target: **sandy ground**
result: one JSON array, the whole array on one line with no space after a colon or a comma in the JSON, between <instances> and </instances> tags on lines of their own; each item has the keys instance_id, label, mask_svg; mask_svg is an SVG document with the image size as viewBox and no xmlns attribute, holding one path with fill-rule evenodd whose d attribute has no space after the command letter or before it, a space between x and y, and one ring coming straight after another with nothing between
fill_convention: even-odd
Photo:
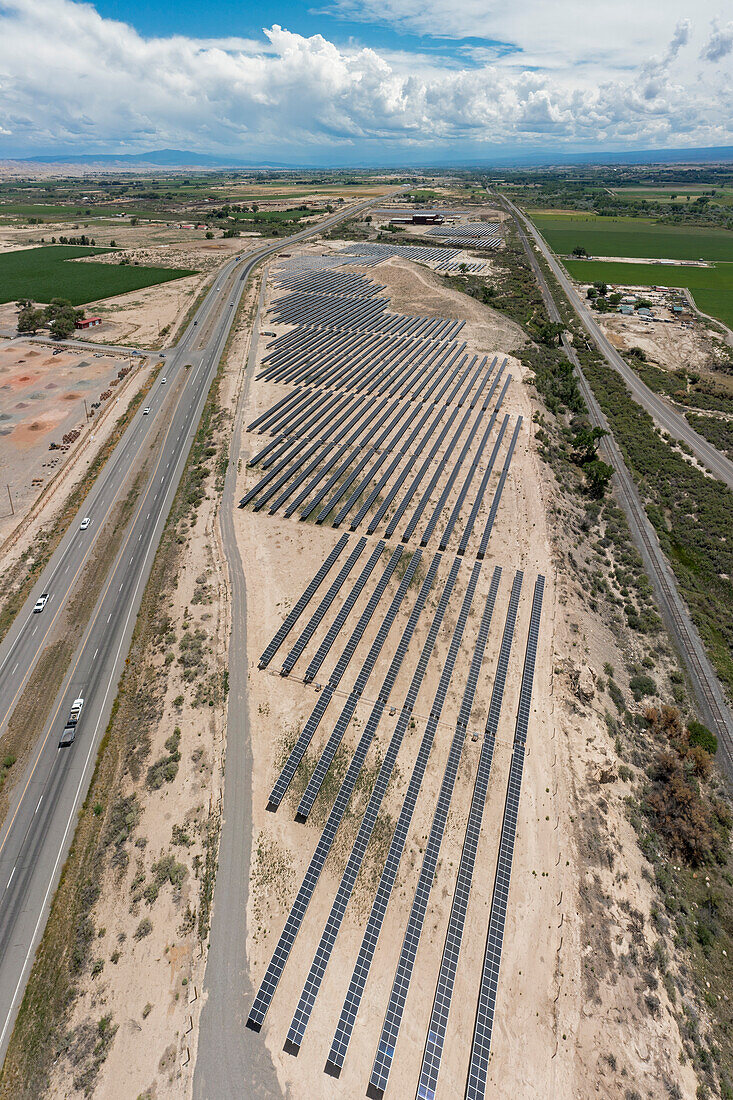
<instances>
[{"instance_id":1,"label":"sandy ground","mask_svg":"<svg viewBox=\"0 0 733 1100\"><path fill-rule=\"evenodd\" d=\"M4 491L4 504L0 496L0 545L28 514L44 488L83 451L88 458L113 422L148 375L148 366L135 366L123 380L117 374L137 361L121 355L104 355L90 351L67 351L54 355L50 347L19 340L0 344L0 482ZM80 436L61 450L48 450L51 442L62 445L64 435L76 429ZM104 393L108 394L97 410L91 409ZM87 422L83 401L93 417ZM12 492L12 512L7 492L7 484Z\"/></svg>"},{"instance_id":2,"label":"sandy ground","mask_svg":"<svg viewBox=\"0 0 733 1100\"><path fill-rule=\"evenodd\" d=\"M600 700L581 708L574 692L573 670L590 661L598 668L615 653L613 639L585 608L582 593L557 574L553 538L562 537L561 523L547 511L555 490L531 440L532 401L516 361L510 361L514 377L505 410L525 418L458 661L343 1072L337 1081L322 1073L389 841L440 674L473 557L467 555L416 706L414 727L409 730L297 1061L282 1050L286 1032L395 720L385 716L288 962L261 1036L270 1050L285 1094L293 1098L364 1096L378 1037L493 566L502 565L503 576L469 729L483 728L509 593L516 568L526 573L439 1085L440 1097L462 1097L493 881L532 590L540 571L547 580L490 1072L490 1095L532 1097L622 1096L633 1085L652 1098L667 1096L662 1077L679 1082L684 1097L694 1096L694 1074L679 1065L679 1039L667 1005L657 1018L640 1009L632 970L623 976L606 960L590 993L587 970L598 950L593 927L603 925L603 941L620 960L628 947L627 909L640 911L648 922L652 891L640 873L641 858L621 803L598 780L611 747ZM253 739L253 857L249 948L253 978L259 984L338 786L328 782L306 826L294 823L294 808L381 622L372 620L284 803L275 815L264 807L289 743L316 703L316 690L299 679L349 588L345 586L289 678L279 678L277 656L268 671L257 670L259 655L336 540L334 531L242 510L235 517L248 584L251 731ZM480 747L469 738L465 746L387 1094L414 1096ZM394 308L413 313L468 317L464 337L471 352L510 351L522 336L515 327L469 298L443 291L426 270L400 261L380 266L371 276L388 286ZM361 732L415 598L407 596L332 769L340 775ZM584 814L603 816L619 850L614 872L588 861L578 823ZM405 693L452 557L449 550L389 701L399 707ZM284 393L284 388L258 382L252 386L245 424ZM244 465L263 439L244 434L240 486L243 493L258 476ZM316 678L325 684L341 650L336 644ZM351 630L375 582L374 577L347 621ZM300 632L306 614L277 655L281 658ZM598 907L604 890L611 896L606 916ZM385 610L398 582L394 577L381 605ZM434 538L424 555L423 575L438 540Z\"/></svg>"}]
</instances>

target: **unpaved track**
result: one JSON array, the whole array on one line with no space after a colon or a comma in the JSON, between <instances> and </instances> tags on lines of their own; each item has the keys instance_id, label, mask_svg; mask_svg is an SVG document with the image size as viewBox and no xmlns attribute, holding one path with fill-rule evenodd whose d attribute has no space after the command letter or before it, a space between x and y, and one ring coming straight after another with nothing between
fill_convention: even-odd
<instances>
[{"instance_id":1,"label":"unpaved track","mask_svg":"<svg viewBox=\"0 0 733 1100\"><path fill-rule=\"evenodd\" d=\"M276 1074L265 1045L252 1042L245 1023L254 991L249 976L247 956L246 900L248 895L251 854L252 757L247 702L247 601L246 582L233 522L240 451L232 445L221 505L221 535L229 576L232 626L228 662L230 672L227 720L227 741L222 831L217 874L217 882L204 990L205 1003L200 1020L198 1053L192 1090L196 1100L218 1100L222 1098L269 1098L280 1095ZM240 393L232 440L240 440L250 382L254 374L260 318L265 292L265 279L263 275L257 318L254 324L244 383Z\"/></svg>"}]
</instances>

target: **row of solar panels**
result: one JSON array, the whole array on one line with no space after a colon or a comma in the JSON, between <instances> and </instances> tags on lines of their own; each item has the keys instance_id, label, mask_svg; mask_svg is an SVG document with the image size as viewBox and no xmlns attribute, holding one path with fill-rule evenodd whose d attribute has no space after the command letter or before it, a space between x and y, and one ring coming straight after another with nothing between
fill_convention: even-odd
<instances>
[{"instance_id":1,"label":"row of solar panels","mask_svg":"<svg viewBox=\"0 0 733 1100\"><path fill-rule=\"evenodd\" d=\"M295 325L308 328L329 328L341 331L368 331L428 340L443 340L455 338L466 322L436 317L412 316L388 312L388 300L380 297L361 297L318 292L312 289L299 289L279 299L270 309L272 323ZM266 356L266 362L275 359L276 353ZM281 346L287 342L281 338Z\"/></svg>"},{"instance_id":2,"label":"row of solar panels","mask_svg":"<svg viewBox=\"0 0 733 1100\"><path fill-rule=\"evenodd\" d=\"M522 584L522 573L516 574L506 618L478 768L418 1086L418 1098L433 1100L437 1083L469 897ZM482 618L422 866L370 1078L372 1092L382 1093L387 1083L427 908L487 641L501 572L495 569ZM515 741L481 984L466 1096L485 1097L488 1054L516 824L523 757L537 648L544 578L536 582L520 695ZM481 568L476 561L460 611L429 718L374 901L328 1059L327 1071L338 1076L343 1065L426 768L429 754L448 691ZM387 750L288 1031L286 1049L296 1052L302 1042L399 751L460 567L460 559L455 559ZM258 1031L263 1023L354 786L434 580L441 558L435 555L378 698L254 1002L247 1024ZM319 763L333 753L328 743Z\"/></svg>"},{"instance_id":3,"label":"row of solar panels","mask_svg":"<svg viewBox=\"0 0 733 1100\"><path fill-rule=\"evenodd\" d=\"M449 500L472 448L474 452L441 535L440 548L447 548L479 468L484 463L489 441L510 381L508 376L479 438L480 429L502 375L503 365L484 396L480 387L459 420L460 406L456 406L435 435L447 409L441 407L434 416L427 409L409 435L404 434L418 415L420 407L407 408L384 401L374 409L359 409L352 415L342 413L330 424L335 434L330 439L309 435L285 439L277 437L252 462L264 456L262 464L271 464L269 471L242 498L240 506L251 504L257 511L269 503L269 514L275 514L284 504L286 518L301 507L300 518L305 520L316 513L316 523L323 524L331 517L332 526L339 526L362 500L350 523L355 531L392 477L392 484L370 520L367 533L374 532L416 466L418 467L386 526L385 537L392 537L421 487L425 486L401 535L403 542L411 538L437 491L438 495L420 539L427 546L449 504ZM509 420L506 416L484 471L460 540L460 552L466 553ZM481 558L486 553L522 421L518 418L477 552ZM366 431L375 441L361 450L358 441ZM462 438L464 443L451 466L451 460ZM365 410L368 417L365 427L362 414ZM480 407L471 420L476 403Z\"/></svg>"},{"instance_id":4,"label":"row of solar panels","mask_svg":"<svg viewBox=\"0 0 733 1100\"><path fill-rule=\"evenodd\" d=\"M465 345L452 340L447 342L417 341L404 337L358 332L354 333L305 328L297 330L297 338L291 344L284 341L278 350L277 357L265 363L257 379L275 383L381 394L386 392L415 400L429 400L465 349ZM440 400L442 390L433 400Z\"/></svg>"},{"instance_id":5,"label":"row of solar panels","mask_svg":"<svg viewBox=\"0 0 733 1100\"><path fill-rule=\"evenodd\" d=\"M472 238L489 237L498 233L500 229L500 221L470 221L457 225L446 225L438 226L429 230L427 235L441 237Z\"/></svg>"}]
</instances>

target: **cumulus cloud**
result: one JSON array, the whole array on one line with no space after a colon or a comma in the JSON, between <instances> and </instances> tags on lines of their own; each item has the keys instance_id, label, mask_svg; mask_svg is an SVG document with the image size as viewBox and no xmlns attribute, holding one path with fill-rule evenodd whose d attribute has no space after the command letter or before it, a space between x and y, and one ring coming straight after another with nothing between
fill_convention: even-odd
<instances>
[{"instance_id":1,"label":"cumulus cloud","mask_svg":"<svg viewBox=\"0 0 733 1100\"><path fill-rule=\"evenodd\" d=\"M716 63L733 52L733 22L729 22L725 27L721 28L715 26L701 53L702 58L711 62Z\"/></svg>"},{"instance_id":2,"label":"cumulus cloud","mask_svg":"<svg viewBox=\"0 0 733 1100\"><path fill-rule=\"evenodd\" d=\"M492 146L511 144L596 145L662 144L733 144L733 92L730 81L720 87L719 70L709 70L716 82L714 95L702 76L688 81L679 66L691 33L689 24L680 22L647 60L614 74L592 79L554 70L507 69L489 53L472 57L470 68L424 54L411 63L407 54L341 47L321 36L303 37L276 25L265 30L262 41L235 39L208 41L181 37L145 38L124 23L102 18L91 5L65 0L4 0L0 15L0 149L19 155L36 151L105 149L134 152L166 146L230 153L254 159L354 159L362 149L371 159L449 150L457 157L491 152Z\"/></svg>"}]
</instances>

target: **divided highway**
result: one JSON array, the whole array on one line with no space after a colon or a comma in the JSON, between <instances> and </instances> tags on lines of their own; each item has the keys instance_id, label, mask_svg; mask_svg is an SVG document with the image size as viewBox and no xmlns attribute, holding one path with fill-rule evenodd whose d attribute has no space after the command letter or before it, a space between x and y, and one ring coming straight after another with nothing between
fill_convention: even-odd
<instances>
[{"instance_id":1,"label":"divided highway","mask_svg":"<svg viewBox=\"0 0 733 1100\"><path fill-rule=\"evenodd\" d=\"M57 881L92 774L99 742L106 726L147 578L222 351L249 274L263 258L334 225L377 201L371 199L344 210L299 233L231 261L222 269L177 346L167 354L162 374L146 402L150 413L138 410L0 648L0 730L1 734L49 637L92 552L93 541L116 502L125 499L136 464L161 432L137 499L134 513L88 624L78 641L69 669L12 800L10 810L0 832L0 1060L4 1055ZM86 699L74 746L59 751L58 739L72 701L79 695ZM32 614L33 603L42 592L49 592L49 601L41 615ZM78 530L83 516L92 517L89 531Z\"/></svg>"},{"instance_id":2,"label":"divided highway","mask_svg":"<svg viewBox=\"0 0 733 1100\"><path fill-rule=\"evenodd\" d=\"M649 388L645 384L617 351L605 335L591 313L579 299L571 281L530 219L506 197L502 196L503 201L514 216L521 229L528 230L587 332L609 364L621 375L636 400L654 419L660 427L675 438L684 442L690 447L698 459L720 480L733 490L733 462L695 431L681 413L670 407L669 403ZM532 253L533 267L540 270Z\"/></svg>"}]
</instances>

